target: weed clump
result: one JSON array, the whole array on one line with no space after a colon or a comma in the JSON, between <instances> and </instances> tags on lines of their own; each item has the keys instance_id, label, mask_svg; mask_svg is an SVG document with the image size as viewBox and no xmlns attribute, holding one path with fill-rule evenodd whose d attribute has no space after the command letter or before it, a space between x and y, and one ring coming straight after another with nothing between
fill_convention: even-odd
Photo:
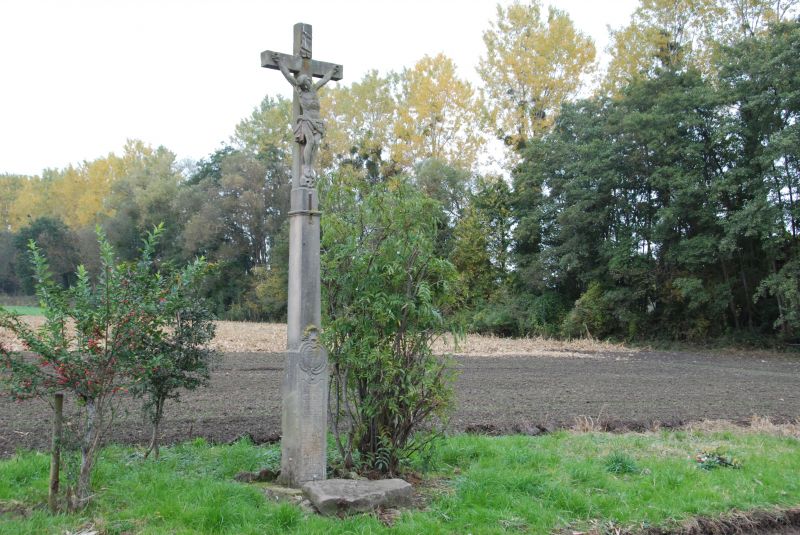
<instances>
[{"instance_id":1,"label":"weed clump","mask_svg":"<svg viewBox=\"0 0 800 535\"><path fill-rule=\"evenodd\" d=\"M633 474L637 474L641 472L634 459L625 453L618 452L614 452L605 459L605 469L610 473L618 475Z\"/></svg>"}]
</instances>

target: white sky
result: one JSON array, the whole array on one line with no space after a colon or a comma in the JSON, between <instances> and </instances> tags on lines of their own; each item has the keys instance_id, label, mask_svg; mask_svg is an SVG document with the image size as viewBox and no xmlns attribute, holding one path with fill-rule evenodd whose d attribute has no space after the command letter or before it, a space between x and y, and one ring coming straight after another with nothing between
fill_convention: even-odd
<instances>
[{"instance_id":1,"label":"white sky","mask_svg":"<svg viewBox=\"0 0 800 535\"><path fill-rule=\"evenodd\" d=\"M153 146L163 145L182 158L204 158L230 137L236 124L251 113L266 94L291 96L290 87L278 72L260 68L260 51L267 49L292 53L292 27L297 21L312 24L314 58L344 65L344 84L359 80L369 70L389 71L411 66L425 54L445 53L457 63L461 75L477 85L476 65L484 50L481 34L495 18L496 0L59 0L0 0L0 173L39 174L46 168L61 168L115 152L120 153L126 139L140 139ZM607 45L607 26L618 28L626 23L638 0L550 0L551 4L568 12L578 28L592 36L600 51Z\"/></svg>"}]
</instances>

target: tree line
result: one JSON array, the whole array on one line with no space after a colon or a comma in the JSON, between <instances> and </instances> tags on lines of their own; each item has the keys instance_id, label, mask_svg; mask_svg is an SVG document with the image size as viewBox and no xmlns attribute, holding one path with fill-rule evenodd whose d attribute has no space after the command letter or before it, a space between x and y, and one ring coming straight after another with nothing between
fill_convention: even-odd
<instances>
[{"instance_id":1,"label":"tree line","mask_svg":"<svg viewBox=\"0 0 800 535\"><path fill-rule=\"evenodd\" d=\"M436 254L453 265L459 277L448 313L472 330L507 335L582 336L703 340L720 336L797 338L800 327L800 207L800 126L800 32L795 0L642 0L629 25L612 33L609 65L600 73L592 40L576 28L565 13L533 1L500 8L484 34L486 49L477 69L484 84L477 88L458 75L454 63L444 55L428 56L402 72L370 73L352 84L326 88L321 96L328 133L319 154L322 209L358 205L374 191L395 183L409 184L439 207L425 212L436 227ZM100 224L122 258L136 258L142 234L162 222L166 228L157 253L160 261L181 264L202 255L215 267L204 289L219 315L233 319L280 320L286 315L287 221L291 149L290 102L268 95L250 116L240 122L229 142L199 162L179 162L168 149L130 140L122 152L34 177L0 175L0 291L9 294L31 293L24 250L32 237L47 254L54 275L67 285L78 261L97 258L94 226ZM494 138L505 148L501 157L487 147Z\"/></svg>"}]
</instances>

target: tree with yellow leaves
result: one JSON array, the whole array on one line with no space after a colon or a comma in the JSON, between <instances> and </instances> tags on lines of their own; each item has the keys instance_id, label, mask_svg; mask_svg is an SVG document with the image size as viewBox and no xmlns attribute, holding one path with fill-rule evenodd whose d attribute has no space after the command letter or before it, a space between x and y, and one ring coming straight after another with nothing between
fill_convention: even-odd
<instances>
[{"instance_id":1,"label":"tree with yellow leaves","mask_svg":"<svg viewBox=\"0 0 800 535\"><path fill-rule=\"evenodd\" d=\"M657 68L675 68L690 65L707 74L711 71L714 36L716 28L726 13L719 0L642 0L634 12L629 25L619 30L612 31L609 51L612 56L602 88L605 93L616 94L631 81L654 76Z\"/></svg>"},{"instance_id":2,"label":"tree with yellow leaves","mask_svg":"<svg viewBox=\"0 0 800 535\"><path fill-rule=\"evenodd\" d=\"M745 38L753 37L766 31L770 25L790 20L798 16L798 9L800 5L800 0L718 0L726 16L719 22L721 37L717 40L723 44L732 45Z\"/></svg>"},{"instance_id":3,"label":"tree with yellow leaves","mask_svg":"<svg viewBox=\"0 0 800 535\"><path fill-rule=\"evenodd\" d=\"M322 169L330 169L345 163L360 169L366 168L369 174L386 176L395 174L398 170L391 160L392 148L396 141L393 135L393 126L397 112L396 87L396 75L381 76L374 70L367 73L360 82L355 82L349 86L340 85L324 88L321 94L321 113L328 129L317 161Z\"/></svg>"},{"instance_id":4,"label":"tree with yellow leaves","mask_svg":"<svg viewBox=\"0 0 800 535\"><path fill-rule=\"evenodd\" d=\"M697 69L705 76L714 78L716 70L715 64L722 45L732 45L744 38L753 36L766 30L769 24L785 20L795 14L800 0L641 0L628 25L623 28L611 32L611 43L608 50L612 57L600 91L613 95L619 94L620 90L633 80L652 77L659 68L681 68L690 66Z\"/></svg>"},{"instance_id":5,"label":"tree with yellow leaves","mask_svg":"<svg viewBox=\"0 0 800 535\"><path fill-rule=\"evenodd\" d=\"M506 8L497 6L497 19L483 35L487 54L480 60L478 71L485 84L486 107L489 125L494 128L497 136L511 147L521 148L527 140L539 137L550 128L562 103L577 93L582 83L582 78L594 69L595 47L591 38L576 29L566 12L549 7L546 20L542 20L542 7L539 0L532 0L527 4L515 2Z\"/></svg>"},{"instance_id":6,"label":"tree with yellow leaves","mask_svg":"<svg viewBox=\"0 0 800 535\"><path fill-rule=\"evenodd\" d=\"M0 175L0 231L6 231L11 230L11 212L19 191L27 178L23 176L6 174Z\"/></svg>"},{"instance_id":7,"label":"tree with yellow leaves","mask_svg":"<svg viewBox=\"0 0 800 535\"><path fill-rule=\"evenodd\" d=\"M473 168L484 145L484 140L479 128L480 106L471 84L457 76L455 63L445 55L439 54L433 57L425 56L412 68L404 70L400 79L400 103L394 128L398 143L394 146L393 159L408 168L429 159L440 160L453 167L468 170Z\"/></svg>"},{"instance_id":8,"label":"tree with yellow leaves","mask_svg":"<svg viewBox=\"0 0 800 535\"><path fill-rule=\"evenodd\" d=\"M108 156L60 170L48 169L43 172L41 177L21 177L14 182L13 200L0 215L3 219L3 225L12 230L18 230L41 217L56 217L74 230L97 224L106 216L112 215L112 210L105 204L113 184L126 172L124 160L111 153Z\"/></svg>"}]
</instances>

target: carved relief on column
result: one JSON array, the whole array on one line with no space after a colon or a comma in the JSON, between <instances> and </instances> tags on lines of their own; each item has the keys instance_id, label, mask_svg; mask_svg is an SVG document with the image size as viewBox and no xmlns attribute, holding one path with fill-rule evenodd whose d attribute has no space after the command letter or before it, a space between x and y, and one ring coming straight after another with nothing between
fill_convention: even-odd
<instances>
[{"instance_id":1,"label":"carved relief on column","mask_svg":"<svg viewBox=\"0 0 800 535\"><path fill-rule=\"evenodd\" d=\"M327 371L327 353L325 349L321 344L319 340L319 331L317 327L313 326L309 326L306 330L302 338L296 351L298 355L298 364L299 370L304 374L303 379L307 382L313 384L318 383L324 376Z\"/></svg>"}]
</instances>

